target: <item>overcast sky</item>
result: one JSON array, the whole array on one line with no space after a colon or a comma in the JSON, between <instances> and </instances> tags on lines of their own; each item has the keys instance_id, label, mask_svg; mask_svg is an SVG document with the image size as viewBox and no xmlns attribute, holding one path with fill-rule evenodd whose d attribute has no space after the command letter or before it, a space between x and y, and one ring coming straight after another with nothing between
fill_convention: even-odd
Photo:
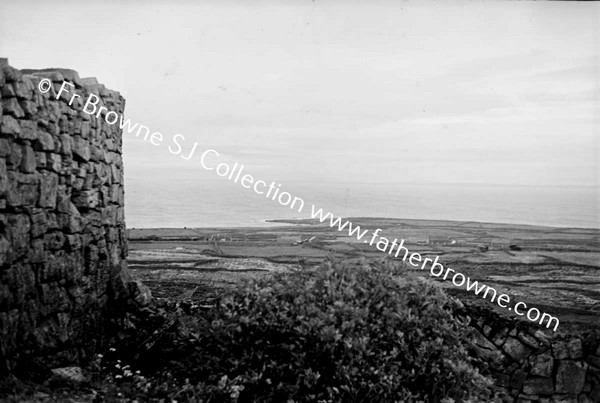
<instances>
[{"instance_id":1,"label":"overcast sky","mask_svg":"<svg viewBox=\"0 0 600 403\"><path fill-rule=\"evenodd\" d=\"M563 2L348 2L319 0L278 2L213 2L171 1L167 6L157 2L53 2L3 1L0 6L0 53L16 68L64 67L77 70L82 77L94 76L127 99L126 116L164 134L167 139L180 132L189 142L198 141L200 150L215 148L229 161L240 161L257 176L285 183L297 181L362 182L487 183L542 185L599 185L600 131L600 4ZM202 175L198 160L184 161L169 153L166 146L154 147L128 135L125 140L126 173L131 180L154 180L157 175Z\"/></svg>"}]
</instances>

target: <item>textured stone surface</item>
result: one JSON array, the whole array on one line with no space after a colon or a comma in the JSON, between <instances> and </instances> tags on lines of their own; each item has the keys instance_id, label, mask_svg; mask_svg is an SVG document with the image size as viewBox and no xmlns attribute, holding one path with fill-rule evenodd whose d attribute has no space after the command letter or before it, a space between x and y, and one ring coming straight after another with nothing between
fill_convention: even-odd
<instances>
[{"instance_id":1,"label":"textured stone surface","mask_svg":"<svg viewBox=\"0 0 600 403\"><path fill-rule=\"evenodd\" d=\"M518 361L522 360L528 357L531 353L531 349L527 347L521 342L513 337L509 337L504 344L502 348L506 353L514 359Z\"/></svg>"},{"instance_id":2,"label":"textured stone surface","mask_svg":"<svg viewBox=\"0 0 600 403\"><path fill-rule=\"evenodd\" d=\"M582 343L580 339L575 339L573 340L572 340L567 343L567 347L569 351L570 358L574 359L578 359L582 358L583 354L582 347Z\"/></svg>"},{"instance_id":3,"label":"textured stone surface","mask_svg":"<svg viewBox=\"0 0 600 403\"><path fill-rule=\"evenodd\" d=\"M0 76L0 372L13 369L26 354L42 358L46 364L65 367L82 355L91 354L90 348L101 345L107 319L122 309L117 297L126 296L130 288L124 260L126 252L125 236L114 236L124 233L122 162L122 132L117 125L112 125L83 112L81 102L70 105L67 98L56 99L55 92L65 77L76 85L69 90L85 100L100 88L96 80L82 80L71 70L20 71L9 66L5 59L1 59ZM102 87L101 101L117 114L123 114L125 101L118 93ZM38 90L38 83L44 76L53 80L55 88L44 95ZM149 293L139 284L136 296L140 303L148 303ZM89 145L94 144L94 161Z\"/></svg>"},{"instance_id":4,"label":"textured stone surface","mask_svg":"<svg viewBox=\"0 0 600 403\"><path fill-rule=\"evenodd\" d=\"M546 378L532 378L525 381L523 388L523 393L531 395L548 395L554 393L554 389L553 380Z\"/></svg>"},{"instance_id":5,"label":"textured stone surface","mask_svg":"<svg viewBox=\"0 0 600 403\"><path fill-rule=\"evenodd\" d=\"M567 344L564 342L558 342L553 345L553 353L555 358L560 359L565 359L569 358L569 350Z\"/></svg>"},{"instance_id":6,"label":"textured stone surface","mask_svg":"<svg viewBox=\"0 0 600 403\"><path fill-rule=\"evenodd\" d=\"M582 391L585 381L585 364L578 362L564 360L566 361L560 361L558 366L556 378L556 391L559 393L572 393L577 394Z\"/></svg>"},{"instance_id":7,"label":"textured stone surface","mask_svg":"<svg viewBox=\"0 0 600 403\"><path fill-rule=\"evenodd\" d=\"M65 367L59 368L52 369L53 379L51 380L56 381L70 383L81 383L86 381L86 379L81 368L79 367Z\"/></svg>"},{"instance_id":8,"label":"textured stone surface","mask_svg":"<svg viewBox=\"0 0 600 403\"><path fill-rule=\"evenodd\" d=\"M550 377L552 374L554 363L554 359L550 353L545 353L532 357L530 361L532 368L530 373L537 376Z\"/></svg>"},{"instance_id":9,"label":"textured stone surface","mask_svg":"<svg viewBox=\"0 0 600 403\"><path fill-rule=\"evenodd\" d=\"M535 324L515 324L514 319L475 306L467 305L467 312L471 320L471 325L476 329L474 341L479 347L476 352L481 353L481 346L486 346L486 351L481 355L487 362L494 363L492 367L496 385L505 397L501 401L510 402L524 402L541 403L560 402L595 403L600 401L600 332L593 331L586 335L565 335L541 332ZM493 346L504 355L501 360L493 360ZM489 343L484 342L482 338L487 339Z\"/></svg>"}]
</instances>

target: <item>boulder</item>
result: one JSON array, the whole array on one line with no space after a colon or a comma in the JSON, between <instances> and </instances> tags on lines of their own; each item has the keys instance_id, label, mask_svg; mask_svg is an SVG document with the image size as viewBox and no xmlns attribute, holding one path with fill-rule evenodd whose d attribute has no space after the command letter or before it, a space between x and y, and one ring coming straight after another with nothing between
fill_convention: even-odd
<instances>
[{"instance_id":1,"label":"boulder","mask_svg":"<svg viewBox=\"0 0 600 403\"><path fill-rule=\"evenodd\" d=\"M28 120L21 120L18 122L20 125L20 131L19 138L25 140L35 140L37 137L37 125L34 121Z\"/></svg>"},{"instance_id":2,"label":"boulder","mask_svg":"<svg viewBox=\"0 0 600 403\"><path fill-rule=\"evenodd\" d=\"M22 146L22 157L20 165L20 171L27 173L31 173L35 172L37 167L37 163L33 149L28 145Z\"/></svg>"},{"instance_id":3,"label":"boulder","mask_svg":"<svg viewBox=\"0 0 600 403\"><path fill-rule=\"evenodd\" d=\"M531 375L547 377L550 377L552 374L554 364L554 360L549 352L531 357L530 361L531 365Z\"/></svg>"},{"instance_id":4,"label":"boulder","mask_svg":"<svg viewBox=\"0 0 600 403\"><path fill-rule=\"evenodd\" d=\"M151 292L149 288L142 283L142 282L138 280L134 280L129 283L129 288L130 294L134 302L140 307L146 306L150 304L152 300Z\"/></svg>"},{"instance_id":5,"label":"boulder","mask_svg":"<svg viewBox=\"0 0 600 403\"><path fill-rule=\"evenodd\" d=\"M531 353L531 349L527 347L522 343L518 340L512 337L509 337L504 344L502 348L508 355L517 361L520 361L527 358Z\"/></svg>"},{"instance_id":6,"label":"boulder","mask_svg":"<svg viewBox=\"0 0 600 403\"><path fill-rule=\"evenodd\" d=\"M42 175L40 175L40 192L39 199L38 203L40 207L47 207L56 208L57 203L58 183L59 182L58 177L55 173L45 173Z\"/></svg>"},{"instance_id":7,"label":"boulder","mask_svg":"<svg viewBox=\"0 0 600 403\"><path fill-rule=\"evenodd\" d=\"M559 362L556 377L556 393L577 394L581 392L584 386L587 367L585 363L565 360Z\"/></svg>"},{"instance_id":8,"label":"boulder","mask_svg":"<svg viewBox=\"0 0 600 403\"><path fill-rule=\"evenodd\" d=\"M20 127L16 119L11 116L6 115L2 117L0 124L0 132L3 134L11 135L15 136L20 134Z\"/></svg>"},{"instance_id":9,"label":"boulder","mask_svg":"<svg viewBox=\"0 0 600 403\"><path fill-rule=\"evenodd\" d=\"M43 131L38 131L37 141L35 142L35 146L36 150L49 151L55 150L54 149L55 145L54 143L54 139L52 135Z\"/></svg>"},{"instance_id":10,"label":"boulder","mask_svg":"<svg viewBox=\"0 0 600 403\"><path fill-rule=\"evenodd\" d=\"M7 172L6 163L5 159L1 158L0 159L0 196L3 196L6 192L8 188L8 179Z\"/></svg>"},{"instance_id":11,"label":"boulder","mask_svg":"<svg viewBox=\"0 0 600 403\"><path fill-rule=\"evenodd\" d=\"M17 99L15 98L7 98L3 100L3 115L11 115L16 118L20 118L25 117L25 113L21 107Z\"/></svg>"},{"instance_id":12,"label":"boulder","mask_svg":"<svg viewBox=\"0 0 600 403\"><path fill-rule=\"evenodd\" d=\"M565 342L557 342L559 343L555 343L552 347L554 358L559 359L565 359L569 358L569 350Z\"/></svg>"},{"instance_id":13,"label":"boulder","mask_svg":"<svg viewBox=\"0 0 600 403\"><path fill-rule=\"evenodd\" d=\"M583 357L583 350L582 343L581 339L576 339L572 340L567 343L567 347L569 351L570 358L575 359L579 359Z\"/></svg>"},{"instance_id":14,"label":"boulder","mask_svg":"<svg viewBox=\"0 0 600 403\"><path fill-rule=\"evenodd\" d=\"M51 381L54 382L67 383L74 384L78 384L86 382L87 380L83 373L82 369L79 367L65 367L59 368L52 369L52 376Z\"/></svg>"},{"instance_id":15,"label":"boulder","mask_svg":"<svg viewBox=\"0 0 600 403\"><path fill-rule=\"evenodd\" d=\"M551 395L554 391L554 387L552 379L546 378L531 378L526 380L523 386L523 392L530 395Z\"/></svg>"},{"instance_id":16,"label":"boulder","mask_svg":"<svg viewBox=\"0 0 600 403\"><path fill-rule=\"evenodd\" d=\"M86 162L89 161L91 154L89 143L83 139L79 136L73 136L73 145L72 149L73 155Z\"/></svg>"}]
</instances>

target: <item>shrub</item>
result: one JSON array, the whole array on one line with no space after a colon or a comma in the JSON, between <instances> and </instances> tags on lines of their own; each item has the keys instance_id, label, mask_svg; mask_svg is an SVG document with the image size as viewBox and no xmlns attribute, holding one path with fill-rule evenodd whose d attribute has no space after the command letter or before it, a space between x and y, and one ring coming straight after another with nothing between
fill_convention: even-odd
<instances>
[{"instance_id":1,"label":"shrub","mask_svg":"<svg viewBox=\"0 0 600 403\"><path fill-rule=\"evenodd\" d=\"M490 381L479 373L467 352L468 345L466 325L452 315L459 302L445 295L436 285L407 275L398 275L398 269L386 264L350 264L329 259L320 268L275 275L248 283L223 297L214 308L186 323L190 331L189 341L168 353L178 367L172 369L174 376L186 378L186 386L180 390L178 398L193 397L214 401L302 402L307 401L337 402L420 401L433 402L474 399L487 400Z\"/></svg>"}]
</instances>

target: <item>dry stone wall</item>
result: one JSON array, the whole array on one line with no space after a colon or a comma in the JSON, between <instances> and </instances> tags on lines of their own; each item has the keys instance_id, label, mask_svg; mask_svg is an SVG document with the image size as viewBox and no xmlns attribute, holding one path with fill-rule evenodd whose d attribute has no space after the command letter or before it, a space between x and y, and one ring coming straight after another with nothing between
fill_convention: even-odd
<instances>
[{"instance_id":1,"label":"dry stone wall","mask_svg":"<svg viewBox=\"0 0 600 403\"><path fill-rule=\"evenodd\" d=\"M119 299L127 295L129 280L125 266L126 246L124 211L123 167L121 155L122 133L118 124L109 126L104 119L82 112L82 101L91 93L97 94L108 109L122 114L126 100L117 92L108 90L94 79L80 79L75 71L63 69L19 70L8 65L7 59L0 59L0 370L11 371L15 365L31 359L39 359L58 366L75 362L87 355L102 343L108 318L119 311ZM55 99L63 79L75 85L70 91L81 96L70 106L67 98ZM38 84L44 77L52 81L52 88L45 94L39 91Z\"/></svg>"},{"instance_id":2,"label":"dry stone wall","mask_svg":"<svg viewBox=\"0 0 600 403\"><path fill-rule=\"evenodd\" d=\"M524 403L600 403L600 333L592 331L579 335L555 335L551 332L543 332L537 324L531 324L504 317L480 307L470 306L468 314L472 319L470 325L474 327L478 349L478 354L497 364L495 370L497 385L506 391L506 401Z\"/></svg>"}]
</instances>

